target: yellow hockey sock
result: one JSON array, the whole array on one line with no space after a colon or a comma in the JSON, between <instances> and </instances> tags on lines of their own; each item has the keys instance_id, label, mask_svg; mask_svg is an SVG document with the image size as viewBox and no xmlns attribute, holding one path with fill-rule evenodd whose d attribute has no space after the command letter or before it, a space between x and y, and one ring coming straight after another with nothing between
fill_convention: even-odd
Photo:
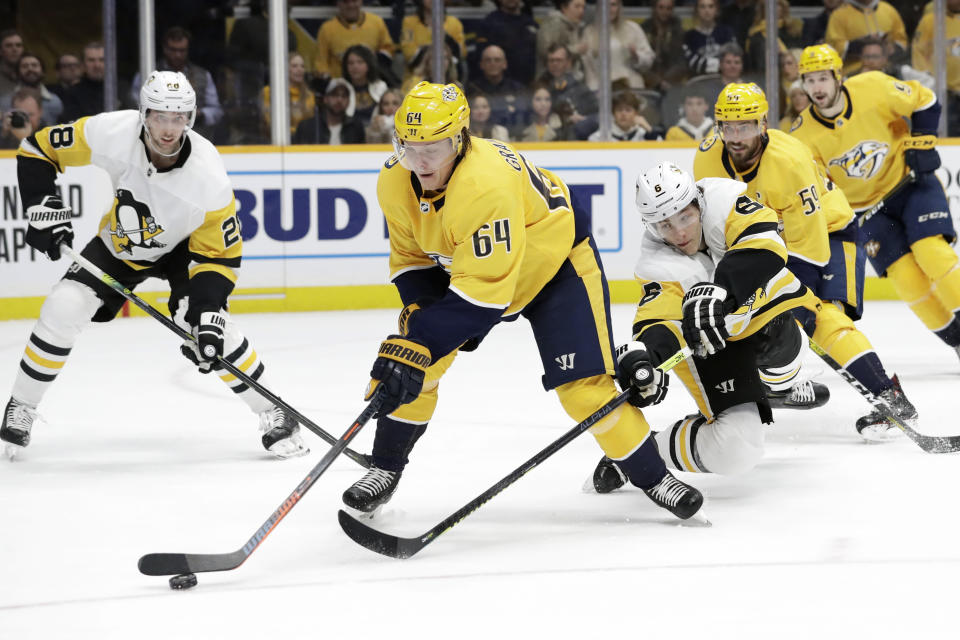
<instances>
[{"instance_id":1,"label":"yellow hockey sock","mask_svg":"<svg viewBox=\"0 0 960 640\"><path fill-rule=\"evenodd\" d=\"M940 236L921 239L911 246L912 251L919 266L933 283L933 292L948 312L957 313L960 309L960 266L958 258L952 247Z\"/></svg>"},{"instance_id":2,"label":"yellow hockey sock","mask_svg":"<svg viewBox=\"0 0 960 640\"><path fill-rule=\"evenodd\" d=\"M898 295L924 324L929 330L936 331L942 329L948 325L953 319L953 314L934 293L933 283L918 263L913 253L908 253L889 266L887 272L893 283Z\"/></svg>"},{"instance_id":3,"label":"yellow hockey sock","mask_svg":"<svg viewBox=\"0 0 960 640\"><path fill-rule=\"evenodd\" d=\"M625 403L606 416L593 426L590 431L606 455L613 460L624 460L637 450L650 435L650 428L641 411L631 405ZM616 386L611 377L607 375L599 375L570 382L557 388L557 394L565 410L571 418L579 423L618 395Z\"/></svg>"}]
</instances>

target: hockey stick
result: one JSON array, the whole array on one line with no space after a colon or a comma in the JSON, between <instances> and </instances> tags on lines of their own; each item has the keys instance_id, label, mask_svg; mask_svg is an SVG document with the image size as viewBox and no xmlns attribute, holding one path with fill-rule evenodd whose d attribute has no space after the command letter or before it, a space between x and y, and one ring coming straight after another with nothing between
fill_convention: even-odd
<instances>
[{"instance_id":1,"label":"hockey stick","mask_svg":"<svg viewBox=\"0 0 960 640\"><path fill-rule=\"evenodd\" d=\"M948 453L960 451L960 435L954 436L933 436L920 434L907 424L898 418L884 402L868 390L820 346L811 339L808 339L810 348L829 366L864 397L883 417L897 426L914 442L922 449L929 453Z\"/></svg>"},{"instance_id":2,"label":"hockey stick","mask_svg":"<svg viewBox=\"0 0 960 640\"><path fill-rule=\"evenodd\" d=\"M196 341L195 337L117 281L66 244L60 244L61 251L81 267L129 300L152 317L160 322L184 340ZM329 444L334 444L338 442L335 438L227 360L219 355L217 359L221 366L272 403L279 406L296 418L303 425ZM346 448L344 454L355 462L366 468L370 466L369 457Z\"/></svg>"},{"instance_id":3,"label":"hockey stick","mask_svg":"<svg viewBox=\"0 0 960 640\"><path fill-rule=\"evenodd\" d=\"M394 558L406 559L416 554L426 546L515 482L628 400L630 392L626 391L620 394L535 455L487 490L420 536L407 539L379 531L369 526L342 510L338 512L339 523L346 534L357 543L375 552ZM690 355L690 349L684 348L657 367L666 373Z\"/></svg>"},{"instance_id":4,"label":"hockey stick","mask_svg":"<svg viewBox=\"0 0 960 640\"><path fill-rule=\"evenodd\" d=\"M142 556L138 562L138 568L142 574L154 576L171 575L233 570L243 564L262 542L299 501L333 462L340 453L345 451L348 443L375 414L380 407L380 400L378 395L367 406L360 415L333 446L310 471L293 491L241 548L231 553L213 554L155 553Z\"/></svg>"},{"instance_id":5,"label":"hockey stick","mask_svg":"<svg viewBox=\"0 0 960 640\"><path fill-rule=\"evenodd\" d=\"M890 199L897 195L906 187L916 181L916 173L912 170L899 182L878 202L866 209L860 212L856 212L856 216L858 223L861 227L881 209L883 208Z\"/></svg>"}]
</instances>

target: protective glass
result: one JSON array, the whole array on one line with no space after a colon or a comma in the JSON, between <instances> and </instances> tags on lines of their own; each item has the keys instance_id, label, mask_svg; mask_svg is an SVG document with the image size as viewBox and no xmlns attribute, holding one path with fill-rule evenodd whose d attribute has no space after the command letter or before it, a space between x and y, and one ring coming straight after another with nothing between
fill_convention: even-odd
<instances>
[{"instance_id":1,"label":"protective glass","mask_svg":"<svg viewBox=\"0 0 960 640\"><path fill-rule=\"evenodd\" d=\"M398 159L403 167L416 173L431 173L439 170L453 162L456 154L456 146L454 138L446 138L434 142L424 143L408 142L401 140L394 136L393 142Z\"/></svg>"},{"instance_id":2,"label":"protective glass","mask_svg":"<svg viewBox=\"0 0 960 640\"><path fill-rule=\"evenodd\" d=\"M758 121L754 120L748 121L721 121L718 125L718 130L722 139L725 141L736 142L749 140L761 134L761 130Z\"/></svg>"}]
</instances>

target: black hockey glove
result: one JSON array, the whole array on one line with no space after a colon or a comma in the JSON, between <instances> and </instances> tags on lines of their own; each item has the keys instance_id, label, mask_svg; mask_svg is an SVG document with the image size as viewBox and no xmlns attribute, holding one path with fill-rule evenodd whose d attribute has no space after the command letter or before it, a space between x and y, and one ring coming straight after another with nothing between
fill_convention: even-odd
<instances>
[{"instance_id":1,"label":"black hockey glove","mask_svg":"<svg viewBox=\"0 0 960 640\"><path fill-rule=\"evenodd\" d=\"M185 340L180 348L183 355L197 366L201 373L208 374L211 370L219 368L218 357L223 357L224 341L224 332L226 325L226 316L214 310L200 313L198 324L192 328L192 334L196 340Z\"/></svg>"},{"instance_id":2,"label":"black hockey glove","mask_svg":"<svg viewBox=\"0 0 960 640\"><path fill-rule=\"evenodd\" d=\"M933 135L919 135L904 140L904 158L908 167L918 174L933 172L941 166L941 158L936 148L937 138Z\"/></svg>"},{"instance_id":3,"label":"black hockey glove","mask_svg":"<svg viewBox=\"0 0 960 640\"><path fill-rule=\"evenodd\" d=\"M73 211L68 207L64 206L59 196L53 195L44 196L40 204L30 206L26 211L29 220L29 224L26 234L26 243L35 249L44 253L52 260L56 261L61 257L60 244L64 243L71 247L74 237L71 220Z\"/></svg>"},{"instance_id":4,"label":"black hockey glove","mask_svg":"<svg viewBox=\"0 0 960 640\"><path fill-rule=\"evenodd\" d=\"M708 282L695 284L684 296L682 306L682 331L685 340L696 356L702 358L716 353L723 349L729 334L725 325L724 303L727 297L727 291L721 286Z\"/></svg>"},{"instance_id":5,"label":"black hockey glove","mask_svg":"<svg viewBox=\"0 0 960 640\"><path fill-rule=\"evenodd\" d=\"M431 354L425 346L397 335L390 335L380 344L379 354L374 363L370 374L372 379L368 385L365 395L365 400L369 401L379 394L380 404L377 415L386 416L404 404L410 403L418 397L422 389L425 377L425 372L431 362Z\"/></svg>"},{"instance_id":6,"label":"black hockey glove","mask_svg":"<svg viewBox=\"0 0 960 640\"><path fill-rule=\"evenodd\" d=\"M624 391L631 390L630 403L639 408L655 405L664 400L668 390L669 376L657 368L653 366L650 355L642 342L632 341L617 348L618 374L618 382Z\"/></svg>"}]
</instances>

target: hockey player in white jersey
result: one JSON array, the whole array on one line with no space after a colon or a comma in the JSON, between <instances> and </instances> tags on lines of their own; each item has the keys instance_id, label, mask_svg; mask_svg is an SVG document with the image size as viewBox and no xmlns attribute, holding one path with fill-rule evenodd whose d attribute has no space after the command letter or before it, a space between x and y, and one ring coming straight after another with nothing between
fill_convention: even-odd
<instances>
[{"instance_id":1,"label":"hockey player in white jersey","mask_svg":"<svg viewBox=\"0 0 960 640\"><path fill-rule=\"evenodd\" d=\"M655 369L652 379L647 372L686 345L695 353L673 369L698 404L699 411L655 435L659 449L668 466L682 471L733 474L750 470L763 456L763 425L772 421L772 414L757 368L794 370L803 356L804 339L790 310L799 307L815 309L820 301L786 268L787 250L777 231L777 213L745 195L746 184L725 178L706 178L694 183L692 176L668 161L641 172L637 179L636 204L646 226L634 274L643 288L632 331L633 341L618 351L618 377L623 387L634 387L634 405L643 407L663 400L669 378ZM623 486L622 473L611 460L603 458L594 472L593 487L602 494ZM633 374L645 372L639 382Z\"/></svg>"},{"instance_id":2,"label":"hockey player in white jersey","mask_svg":"<svg viewBox=\"0 0 960 640\"><path fill-rule=\"evenodd\" d=\"M232 188L217 149L192 129L196 114L196 95L187 78L180 72L153 71L140 90L140 109L105 113L42 129L23 141L17 153L19 189L29 222L26 239L30 246L54 260L61 258L60 244L72 245L71 210L62 203L54 179L66 166L97 165L109 173L116 195L101 220L98 234L85 246L81 255L131 290L150 276L166 280L170 286L169 310L176 323L191 331L197 341L185 341L180 350L204 373L213 370L259 416L262 445L280 459L307 454L296 420L217 365L219 355L264 385L264 364L227 313L227 299L233 289L241 262L242 244ZM10 456L29 444L37 406L62 369L77 338L87 323L112 321L126 299L74 263L49 294L29 338L10 399L3 414L0 435Z\"/></svg>"}]
</instances>

